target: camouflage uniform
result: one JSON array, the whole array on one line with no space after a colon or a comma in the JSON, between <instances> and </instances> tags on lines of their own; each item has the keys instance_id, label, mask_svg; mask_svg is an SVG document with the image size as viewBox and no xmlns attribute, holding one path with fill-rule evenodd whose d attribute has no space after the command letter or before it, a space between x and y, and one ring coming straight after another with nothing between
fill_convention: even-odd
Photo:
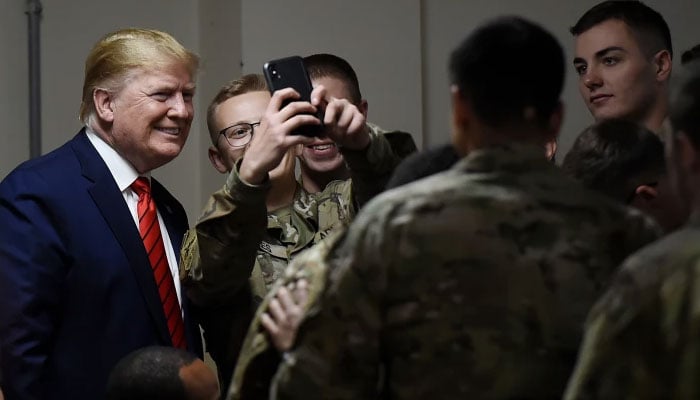
<instances>
[{"instance_id":1,"label":"camouflage uniform","mask_svg":"<svg viewBox=\"0 0 700 400\"><path fill-rule=\"evenodd\" d=\"M296 347L284 356L271 388L271 398L393 399L458 398L560 398L574 365L585 316L615 268L630 253L657 238L661 231L648 217L582 187L545 159L540 146L512 145L474 151L448 171L385 193L368 204L327 257L328 275L323 299L312 306L300 328Z\"/></svg>"},{"instance_id":2,"label":"camouflage uniform","mask_svg":"<svg viewBox=\"0 0 700 400\"><path fill-rule=\"evenodd\" d=\"M298 184L292 205L267 214L265 200L270 183L252 187L239 179L237 168L231 172L224 187L213 194L196 226L189 231L184 240L181 261L181 276L188 295L197 305L209 351L224 374L229 376L255 309L270 287L295 255L319 241L334 229L348 224L356 212L356 204L362 204L382 190L398 160L383 135L379 135L377 129L371 126L371 143L366 151L342 150L351 172L351 180L330 182L321 193L309 194Z\"/></svg>"},{"instance_id":3,"label":"camouflage uniform","mask_svg":"<svg viewBox=\"0 0 700 400\"><path fill-rule=\"evenodd\" d=\"M695 214L686 227L643 249L629 257L623 265L611 286L591 311L587 321L585 335L576 369L570 380L566 394L566 399L700 399L700 288L694 285L700 282L700 215Z\"/></svg>"},{"instance_id":4,"label":"camouflage uniform","mask_svg":"<svg viewBox=\"0 0 700 400\"><path fill-rule=\"evenodd\" d=\"M325 258L334 245L345 234L345 228L333 232L326 238L314 246L313 251L304 251L290 263L258 308L244 341L242 348L226 398L228 400L247 399L268 399L271 379L279 364L280 358L277 351L270 342L266 332L261 324L261 315L268 310L270 301L275 298L281 287L288 287L291 291L300 279L304 279L308 285L307 303L301 308L303 314L316 305L325 287L327 269Z\"/></svg>"}]
</instances>

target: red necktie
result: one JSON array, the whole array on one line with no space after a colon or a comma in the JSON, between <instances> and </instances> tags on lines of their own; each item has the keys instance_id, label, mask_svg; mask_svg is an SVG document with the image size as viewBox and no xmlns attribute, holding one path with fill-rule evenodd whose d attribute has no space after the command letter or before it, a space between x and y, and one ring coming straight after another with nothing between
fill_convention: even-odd
<instances>
[{"instance_id":1,"label":"red necktie","mask_svg":"<svg viewBox=\"0 0 700 400\"><path fill-rule=\"evenodd\" d=\"M130 186L139 197L137 207L137 211L139 222L139 230L151 265L166 318L169 331L174 348L186 349L186 344L182 314L172 276L168 263L157 215L156 207L151 195L150 181L146 178L140 177Z\"/></svg>"}]
</instances>

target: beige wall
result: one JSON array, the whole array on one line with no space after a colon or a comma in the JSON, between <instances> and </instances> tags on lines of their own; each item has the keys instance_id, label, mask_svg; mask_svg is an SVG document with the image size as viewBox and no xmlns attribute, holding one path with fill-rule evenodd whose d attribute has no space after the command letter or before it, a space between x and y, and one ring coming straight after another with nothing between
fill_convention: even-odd
<instances>
[{"instance_id":1,"label":"beige wall","mask_svg":"<svg viewBox=\"0 0 700 400\"><path fill-rule=\"evenodd\" d=\"M2 129L0 133L0 180L16 165L27 158L29 153L28 108L28 86L27 23L25 15L25 3L21 1L10 1L2 0L0 4L0 53L2 57L0 64L0 94L0 118Z\"/></svg>"},{"instance_id":2,"label":"beige wall","mask_svg":"<svg viewBox=\"0 0 700 400\"><path fill-rule=\"evenodd\" d=\"M242 0L242 51L244 72L261 73L263 64L271 59L294 55L306 56L310 54L327 52L339 55L349 61L357 72L363 96L369 101L369 120L382 126L411 132L419 141L422 113L420 0L384 1L359 0L355 1L331 0L305 0L303 9L298 6L301 2L282 0Z\"/></svg>"},{"instance_id":3,"label":"beige wall","mask_svg":"<svg viewBox=\"0 0 700 400\"><path fill-rule=\"evenodd\" d=\"M357 70L363 93L370 103L370 120L387 128L411 131L419 144L432 145L446 141L449 134L449 110L446 63L449 52L476 24L499 14L520 14L539 22L552 31L566 48L568 60L572 58L573 41L567 30L586 9L597 2L589 0L501 0L497 1L421 0L378 1L374 0L232 0L43 0L44 12L42 23L42 98L43 151L48 152L73 136L81 126L77 118L85 56L94 42L106 32L125 26L141 26L165 30L202 56L203 62L198 84L196 117L188 143L180 157L154 173L183 203L193 224L209 193L222 184L224 177L215 172L207 159L206 150L209 145L205 123L205 107L221 84L245 72L259 72L264 61L285 55L330 52L346 57ZM27 42L25 4L24 0L2 0L0 4L0 54L4 55L0 68L0 117L4 123L0 135L0 179L28 156ZM670 24L677 53L700 41L700 24L688 16L700 15L700 2L696 0L647 0L648 4L658 9ZM561 154L567 150L576 134L591 121L577 93L573 68L569 67L564 95L567 111L560 143Z\"/></svg>"},{"instance_id":4,"label":"beige wall","mask_svg":"<svg viewBox=\"0 0 700 400\"><path fill-rule=\"evenodd\" d=\"M228 0L121 0L117 2L105 0L44 0L41 29L42 85L42 153L51 151L75 135L81 127L78 117L85 57L94 43L105 33L124 27L149 27L169 32L187 47L200 54L203 60L196 99L196 115L187 145L176 160L154 172L154 176L163 182L185 206L191 221L195 220L208 194L223 183L222 178L210 167L206 153L209 143L204 116L206 105L220 83L240 74L240 2ZM0 88L5 95L0 101L0 117L4 121L0 151L0 179L20 162L28 158L28 119L27 26L24 0L2 0L0 4L0 51L3 56L0 78Z\"/></svg>"},{"instance_id":5,"label":"beige wall","mask_svg":"<svg viewBox=\"0 0 700 400\"><path fill-rule=\"evenodd\" d=\"M451 51L470 30L485 19L506 13L520 15L542 24L558 38L565 49L567 62L566 79L563 95L565 107L565 118L560 134L558 159L561 160L575 138L592 120L581 99L577 87L577 78L572 65L574 45L572 37L568 30L586 10L599 2L599 0L559 0L441 1L423 0L424 33L423 37L425 50L423 54L425 85L424 100L425 108L424 119L429 145L449 140L449 97L447 89L448 81L446 62ZM700 0L645 0L647 4L662 14L671 28L677 67L681 51L700 43L700 24L689 15L700 15Z\"/></svg>"}]
</instances>

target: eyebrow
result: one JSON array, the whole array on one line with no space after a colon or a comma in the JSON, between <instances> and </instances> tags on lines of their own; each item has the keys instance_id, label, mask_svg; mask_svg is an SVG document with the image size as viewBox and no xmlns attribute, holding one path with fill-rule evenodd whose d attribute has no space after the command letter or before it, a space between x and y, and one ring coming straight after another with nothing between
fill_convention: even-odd
<instances>
[{"instance_id":1,"label":"eyebrow","mask_svg":"<svg viewBox=\"0 0 700 400\"><path fill-rule=\"evenodd\" d=\"M238 121L226 126L227 127L223 129L229 128L240 124L255 124L260 122L262 120L258 119L257 121L254 121L251 119L247 120L238 120Z\"/></svg>"},{"instance_id":2,"label":"eyebrow","mask_svg":"<svg viewBox=\"0 0 700 400\"><path fill-rule=\"evenodd\" d=\"M594 54L594 58L598 59L603 57L608 53L614 51L620 51L625 52L627 51L623 48L619 46L612 46L605 48L598 51ZM573 61L574 64L587 63L584 59L580 57L576 57Z\"/></svg>"}]
</instances>

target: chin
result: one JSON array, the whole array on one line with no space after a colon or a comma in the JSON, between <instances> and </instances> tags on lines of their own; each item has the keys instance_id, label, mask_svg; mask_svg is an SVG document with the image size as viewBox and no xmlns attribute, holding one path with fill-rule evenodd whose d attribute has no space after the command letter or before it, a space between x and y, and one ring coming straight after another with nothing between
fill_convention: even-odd
<instances>
[{"instance_id":1,"label":"chin","mask_svg":"<svg viewBox=\"0 0 700 400\"><path fill-rule=\"evenodd\" d=\"M313 171L325 173L334 171L345 168L344 161L341 157L333 160L323 161L314 161L307 164L307 168Z\"/></svg>"}]
</instances>

